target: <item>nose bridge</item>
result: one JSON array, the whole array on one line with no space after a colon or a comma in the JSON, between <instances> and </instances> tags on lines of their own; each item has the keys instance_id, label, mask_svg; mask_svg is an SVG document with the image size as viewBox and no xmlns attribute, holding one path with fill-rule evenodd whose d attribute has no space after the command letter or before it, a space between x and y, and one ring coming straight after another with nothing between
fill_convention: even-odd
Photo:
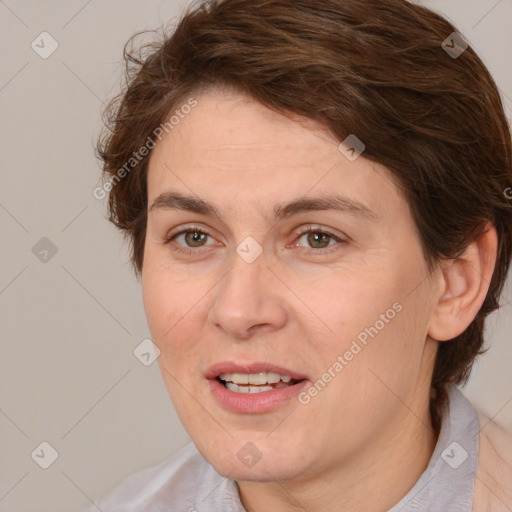
<instances>
[{"instance_id":1,"label":"nose bridge","mask_svg":"<svg viewBox=\"0 0 512 512\"><path fill-rule=\"evenodd\" d=\"M224 277L218 287L214 302L209 313L210 321L220 328L234 336L242 338L247 336L252 327L259 325L271 325L278 328L285 320L286 314L282 304L275 290L270 289L268 282L272 275L267 268L267 259L262 252L253 259L255 247L249 239L239 244L233 258L231 268Z\"/></svg>"}]
</instances>

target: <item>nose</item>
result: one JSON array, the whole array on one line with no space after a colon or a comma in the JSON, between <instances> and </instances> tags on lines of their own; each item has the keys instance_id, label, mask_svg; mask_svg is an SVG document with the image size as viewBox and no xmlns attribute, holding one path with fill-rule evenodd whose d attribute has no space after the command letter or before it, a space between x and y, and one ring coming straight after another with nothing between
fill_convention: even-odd
<instances>
[{"instance_id":1,"label":"nose","mask_svg":"<svg viewBox=\"0 0 512 512\"><path fill-rule=\"evenodd\" d=\"M285 292L286 288L268 267L263 254L253 263L248 263L239 256L235 256L233 265L216 288L216 296L213 304L208 314L208 319L217 329L221 329L232 339L247 340L256 332L267 331L271 332L284 326L288 315L284 302L280 294Z\"/></svg>"}]
</instances>

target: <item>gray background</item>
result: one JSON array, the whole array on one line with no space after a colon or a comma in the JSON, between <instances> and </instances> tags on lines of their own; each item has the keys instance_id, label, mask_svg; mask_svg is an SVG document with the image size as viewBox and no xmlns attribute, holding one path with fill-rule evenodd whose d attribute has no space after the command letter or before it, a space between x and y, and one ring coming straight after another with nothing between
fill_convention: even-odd
<instances>
[{"instance_id":1,"label":"gray background","mask_svg":"<svg viewBox=\"0 0 512 512\"><path fill-rule=\"evenodd\" d=\"M92 148L101 126L102 103L118 91L123 68L120 51L131 34L175 21L189 1L81 0L0 0L0 35L3 51L0 71L1 153L0 223L2 239L0 282L0 318L2 347L0 369L0 512L78 511L116 485L125 475L157 463L189 441L169 401L156 363L145 367L132 352L149 334L145 319L140 288L129 267L127 245L106 218L105 202L93 198L92 191L99 183L100 172ZM421 2L447 16L467 38L490 69L501 90L510 119L512 104L512 75L510 53L512 46L512 0L438 0ZM502 299L503 309L492 316L486 332L493 349L478 361L464 393L485 413L512 429L512 347L509 334L512 330L512 292L509 284ZM56 51L44 60L30 46L45 30L59 43ZM49 460L50 450L38 446L46 440L59 454L49 469L42 469L35 461ZM45 236L58 250L45 253L48 245Z\"/></svg>"}]
</instances>

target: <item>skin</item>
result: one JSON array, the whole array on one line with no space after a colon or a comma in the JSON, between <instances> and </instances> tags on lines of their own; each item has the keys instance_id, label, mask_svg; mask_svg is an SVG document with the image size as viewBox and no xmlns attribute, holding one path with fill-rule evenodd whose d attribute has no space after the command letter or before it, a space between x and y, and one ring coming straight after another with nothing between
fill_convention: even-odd
<instances>
[{"instance_id":1,"label":"skin","mask_svg":"<svg viewBox=\"0 0 512 512\"><path fill-rule=\"evenodd\" d=\"M385 167L360 157L350 162L338 149L338 141L317 122L286 118L235 92L208 91L194 96L199 104L153 149L148 170L148 205L161 193L171 191L202 198L216 205L222 218L174 209L158 208L149 211L142 276L144 304L152 339L162 352L158 360L166 386L182 423L204 458L221 474L237 481L242 502L248 512L307 510L312 511L385 511L399 501L413 486L427 466L437 440L429 416L429 385L439 341L448 340L465 331L485 298L495 260L496 236L492 226L457 262L447 261L429 275L409 208ZM213 362L271 362L307 375L313 383L344 353L362 330L372 325L396 302L403 308L306 406L293 399L272 413L240 414L224 410L213 397L204 374ZM271 215L275 204L335 191L364 204L376 214L374 220L340 211L309 211L274 223ZM236 247L249 235L262 247L263 253L250 265L236 253ZM261 452L261 459L249 469L236 454L249 441ZM166 245L165 240L191 223L209 233L204 239L181 235ZM310 227L331 231L337 237L318 238L297 233ZM177 253L176 248L191 248L192 254Z\"/></svg>"}]
</instances>

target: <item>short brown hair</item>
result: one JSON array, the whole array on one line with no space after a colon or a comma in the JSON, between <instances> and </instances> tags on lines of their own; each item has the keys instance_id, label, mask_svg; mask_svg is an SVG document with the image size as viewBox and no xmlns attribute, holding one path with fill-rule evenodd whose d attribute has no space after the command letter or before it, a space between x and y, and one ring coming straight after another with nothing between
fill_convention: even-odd
<instances>
[{"instance_id":1,"label":"short brown hair","mask_svg":"<svg viewBox=\"0 0 512 512\"><path fill-rule=\"evenodd\" d=\"M499 235L497 261L484 304L466 331L452 340L440 343L432 379L430 410L434 427L438 432L442 406L446 401L445 383L465 384L476 356L482 353L484 318L496 308L512 257L512 205L503 192L512 189L511 136L498 89L487 69L470 45L458 58L449 54L441 44L457 29L444 18L426 8L401 0L212 0L188 8L175 29L158 41L133 49L134 34L123 49L126 62L126 84L121 93L111 101L105 113L107 128L98 141L97 152L103 163L104 178L109 179L109 219L131 240L131 261L137 275L142 271L147 209L147 170L150 153L127 169L126 162L151 139L158 126L192 94L213 86L232 88L285 115L295 114L320 121L341 141L353 133L365 143L364 156L389 168L411 209L426 260L431 271L442 258L457 258L490 220ZM118 171L125 166L122 180Z\"/></svg>"}]
</instances>

